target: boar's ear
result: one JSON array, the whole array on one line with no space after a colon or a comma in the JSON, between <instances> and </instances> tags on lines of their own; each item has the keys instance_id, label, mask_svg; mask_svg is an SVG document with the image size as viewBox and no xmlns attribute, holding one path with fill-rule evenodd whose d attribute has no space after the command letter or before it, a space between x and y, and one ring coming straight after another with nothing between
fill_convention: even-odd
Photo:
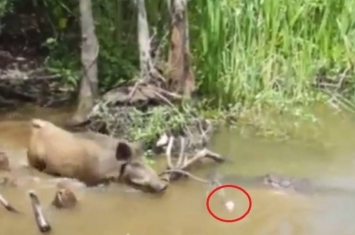
<instances>
[{"instance_id":1,"label":"boar's ear","mask_svg":"<svg viewBox=\"0 0 355 235\"><path fill-rule=\"evenodd\" d=\"M119 161L128 161L132 159L133 157L133 152L132 148L128 143L120 141L117 146L116 151L116 159Z\"/></svg>"}]
</instances>

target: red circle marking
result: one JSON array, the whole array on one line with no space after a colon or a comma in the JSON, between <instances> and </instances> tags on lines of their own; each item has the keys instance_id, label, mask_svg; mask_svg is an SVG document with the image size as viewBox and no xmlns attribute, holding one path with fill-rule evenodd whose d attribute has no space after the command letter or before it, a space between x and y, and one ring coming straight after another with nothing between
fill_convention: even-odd
<instances>
[{"instance_id":1,"label":"red circle marking","mask_svg":"<svg viewBox=\"0 0 355 235\"><path fill-rule=\"evenodd\" d=\"M222 185L216 188L210 192L206 200L206 206L209 213L213 217L218 220L223 222L230 223L236 222L243 219L244 218L250 213L252 206L252 201L251 197L247 191L241 187L236 185L230 184L225 184L227 185ZM225 188L233 188L243 192L245 194L248 199L248 203L249 203L247 211L242 215L241 216L234 219L224 219L217 216L213 213L210 207L209 203L212 196L215 193L219 190Z\"/></svg>"}]
</instances>

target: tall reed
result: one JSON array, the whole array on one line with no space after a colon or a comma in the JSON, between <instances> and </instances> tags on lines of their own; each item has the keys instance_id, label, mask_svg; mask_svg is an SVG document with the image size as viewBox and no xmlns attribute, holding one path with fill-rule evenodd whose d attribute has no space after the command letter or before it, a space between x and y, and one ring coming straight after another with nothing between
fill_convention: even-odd
<instances>
[{"instance_id":1,"label":"tall reed","mask_svg":"<svg viewBox=\"0 0 355 235\"><path fill-rule=\"evenodd\" d=\"M258 107L269 106L282 107L294 104L306 104L319 98L312 85L320 68L325 68L328 72L342 68L350 68L350 64L354 61L355 25L355 0L217 0L195 0L189 2L190 28L197 72L197 78L201 85L200 90L223 108L229 105L240 104L245 107Z\"/></svg>"}]
</instances>

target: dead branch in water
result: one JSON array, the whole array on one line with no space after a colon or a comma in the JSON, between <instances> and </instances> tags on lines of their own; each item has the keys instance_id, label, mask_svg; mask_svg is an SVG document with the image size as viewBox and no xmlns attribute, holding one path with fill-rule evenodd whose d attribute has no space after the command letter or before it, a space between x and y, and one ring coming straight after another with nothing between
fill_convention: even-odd
<instances>
[{"instance_id":1,"label":"dead branch in water","mask_svg":"<svg viewBox=\"0 0 355 235\"><path fill-rule=\"evenodd\" d=\"M7 211L13 212L16 213L21 213L16 209L4 198L2 194L0 194L0 202L4 207Z\"/></svg>"},{"instance_id":2,"label":"dead branch in water","mask_svg":"<svg viewBox=\"0 0 355 235\"><path fill-rule=\"evenodd\" d=\"M46 233L51 231L52 229L50 225L44 215L42 211L42 208L39 200L34 190L30 190L28 193L28 194L30 198L32 207L34 214L35 220L38 228L42 233Z\"/></svg>"},{"instance_id":3,"label":"dead branch in water","mask_svg":"<svg viewBox=\"0 0 355 235\"><path fill-rule=\"evenodd\" d=\"M188 176L189 177L197 181L204 183L211 183L211 181L198 177L189 172L182 170L176 169L172 169L170 170L166 170L162 173L159 175L161 176L165 174L173 173L177 173Z\"/></svg>"},{"instance_id":4,"label":"dead branch in water","mask_svg":"<svg viewBox=\"0 0 355 235\"><path fill-rule=\"evenodd\" d=\"M186 175L184 176L189 176L199 181L208 183L208 181L192 175L191 173L187 173L187 170L193 165L203 158L209 158L219 163L224 162L224 158L220 155L211 151L206 148L199 150L191 157L187 156L189 155L185 153L186 142L185 144L185 138L180 137L180 153L178 158L175 164L173 163L172 158L172 154L171 154L173 143L175 138L172 136L168 138L168 142L166 150L167 166L168 169L161 174L166 176L168 181L173 181L178 180L181 176Z\"/></svg>"}]
</instances>

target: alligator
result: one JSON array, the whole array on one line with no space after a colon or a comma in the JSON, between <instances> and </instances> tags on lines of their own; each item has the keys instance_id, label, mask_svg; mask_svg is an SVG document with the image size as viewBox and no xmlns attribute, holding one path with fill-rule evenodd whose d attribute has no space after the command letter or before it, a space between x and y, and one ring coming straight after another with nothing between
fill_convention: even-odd
<instances>
[{"instance_id":1,"label":"alligator","mask_svg":"<svg viewBox=\"0 0 355 235\"><path fill-rule=\"evenodd\" d=\"M209 178L215 184L233 184L248 188L261 188L273 190L284 193L290 193L305 194L309 195L313 194L338 193L355 193L355 188L352 183L352 180L348 180L344 179L337 180L331 179L333 180L303 178L299 178L287 176L275 173L267 173L267 174L255 176L229 175L220 176L215 174L211 179L211 175Z\"/></svg>"}]
</instances>

